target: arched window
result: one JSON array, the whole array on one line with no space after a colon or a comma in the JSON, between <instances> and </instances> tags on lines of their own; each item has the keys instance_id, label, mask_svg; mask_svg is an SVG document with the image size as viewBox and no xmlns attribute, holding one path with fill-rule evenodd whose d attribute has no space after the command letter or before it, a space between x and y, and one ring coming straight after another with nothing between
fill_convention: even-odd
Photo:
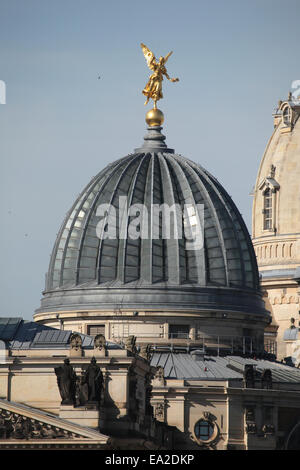
<instances>
[{"instance_id":1,"label":"arched window","mask_svg":"<svg viewBox=\"0 0 300 470\"><path fill-rule=\"evenodd\" d=\"M286 126L290 126L291 125L292 117L291 108L288 106L286 106L283 110L283 115L282 113L283 118L283 122Z\"/></svg>"},{"instance_id":2,"label":"arched window","mask_svg":"<svg viewBox=\"0 0 300 470\"><path fill-rule=\"evenodd\" d=\"M268 230L272 229L272 192L270 188L268 188L264 193L264 230Z\"/></svg>"}]
</instances>

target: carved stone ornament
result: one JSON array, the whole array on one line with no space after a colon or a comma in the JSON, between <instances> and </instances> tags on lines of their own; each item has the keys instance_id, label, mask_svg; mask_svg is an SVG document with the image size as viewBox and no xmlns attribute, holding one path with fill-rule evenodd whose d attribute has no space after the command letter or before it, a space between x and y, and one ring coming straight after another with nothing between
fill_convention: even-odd
<instances>
[{"instance_id":1,"label":"carved stone ornament","mask_svg":"<svg viewBox=\"0 0 300 470\"><path fill-rule=\"evenodd\" d=\"M154 381L159 384L164 385L165 380L164 379L164 368L160 366L158 366L154 376Z\"/></svg>"},{"instance_id":2,"label":"carved stone ornament","mask_svg":"<svg viewBox=\"0 0 300 470\"><path fill-rule=\"evenodd\" d=\"M31 418L14 413L4 409L0 409L0 439L23 439L27 440L32 439L51 439L60 438L65 439L84 438L82 436L60 428Z\"/></svg>"},{"instance_id":3,"label":"carved stone ornament","mask_svg":"<svg viewBox=\"0 0 300 470\"><path fill-rule=\"evenodd\" d=\"M262 427L262 432L265 434L269 434L273 435L275 432L275 426L272 424L264 424Z\"/></svg>"},{"instance_id":4,"label":"carved stone ornament","mask_svg":"<svg viewBox=\"0 0 300 470\"><path fill-rule=\"evenodd\" d=\"M276 167L272 164L271 163L270 170L270 176L271 178L275 178Z\"/></svg>"},{"instance_id":5,"label":"carved stone ornament","mask_svg":"<svg viewBox=\"0 0 300 470\"><path fill-rule=\"evenodd\" d=\"M94 348L95 350L102 351L106 349L106 340L104 335L100 334L98 334L94 339Z\"/></svg>"},{"instance_id":6,"label":"carved stone ornament","mask_svg":"<svg viewBox=\"0 0 300 470\"><path fill-rule=\"evenodd\" d=\"M247 424L246 422L246 432L249 434L256 434L257 432L257 428L256 423L252 422L248 422Z\"/></svg>"},{"instance_id":7,"label":"carved stone ornament","mask_svg":"<svg viewBox=\"0 0 300 470\"><path fill-rule=\"evenodd\" d=\"M71 335L70 340L70 349L72 349L76 351L78 351L82 349L82 340L81 336L77 333L75 333Z\"/></svg>"},{"instance_id":8,"label":"carved stone ornament","mask_svg":"<svg viewBox=\"0 0 300 470\"><path fill-rule=\"evenodd\" d=\"M136 337L133 335L131 335L126 338L125 346L128 351L132 354L135 355L137 351L136 344Z\"/></svg>"},{"instance_id":9,"label":"carved stone ornament","mask_svg":"<svg viewBox=\"0 0 300 470\"><path fill-rule=\"evenodd\" d=\"M152 345L149 344L141 346L141 349L139 355L144 358L144 359L148 361L150 360L151 350L151 346Z\"/></svg>"},{"instance_id":10,"label":"carved stone ornament","mask_svg":"<svg viewBox=\"0 0 300 470\"><path fill-rule=\"evenodd\" d=\"M205 411L203 412L203 416L205 420L213 422L216 421L217 418L212 413Z\"/></svg>"},{"instance_id":11,"label":"carved stone ornament","mask_svg":"<svg viewBox=\"0 0 300 470\"><path fill-rule=\"evenodd\" d=\"M159 420L164 420L164 403L156 403L154 406L154 417Z\"/></svg>"}]
</instances>

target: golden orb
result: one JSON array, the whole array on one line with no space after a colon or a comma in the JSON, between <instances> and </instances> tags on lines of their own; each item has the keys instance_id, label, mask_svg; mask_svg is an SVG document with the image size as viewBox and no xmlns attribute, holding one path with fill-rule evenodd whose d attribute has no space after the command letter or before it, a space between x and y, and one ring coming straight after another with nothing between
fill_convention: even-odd
<instances>
[{"instance_id":1,"label":"golden orb","mask_svg":"<svg viewBox=\"0 0 300 470\"><path fill-rule=\"evenodd\" d=\"M151 127L157 126L161 126L163 124L164 120L164 115L162 111L156 108L154 108L147 112L146 117L146 123Z\"/></svg>"}]
</instances>

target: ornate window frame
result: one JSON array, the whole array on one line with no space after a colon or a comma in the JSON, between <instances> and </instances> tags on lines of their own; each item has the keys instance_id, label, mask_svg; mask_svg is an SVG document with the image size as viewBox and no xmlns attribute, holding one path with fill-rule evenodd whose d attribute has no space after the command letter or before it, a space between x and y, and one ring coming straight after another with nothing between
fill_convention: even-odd
<instances>
[{"instance_id":1,"label":"ornate window frame","mask_svg":"<svg viewBox=\"0 0 300 470\"><path fill-rule=\"evenodd\" d=\"M292 127L293 113L292 109L289 104L286 104L282 109L282 123L287 127Z\"/></svg>"},{"instance_id":2,"label":"ornate window frame","mask_svg":"<svg viewBox=\"0 0 300 470\"><path fill-rule=\"evenodd\" d=\"M195 422L193 429L193 437L196 443L200 445L200 446L209 447L214 446L217 442L218 441L220 436L220 432L219 427L216 422L216 417L212 415L212 414L208 412L204 412L202 416ZM196 433L196 428L199 424L201 422L207 423L208 426L212 427L212 433L208 439L201 439Z\"/></svg>"},{"instance_id":3,"label":"ornate window frame","mask_svg":"<svg viewBox=\"0 0 300 470\"><path fill-rule=\"evenodd\" d=\"M273 220L274 216L273 211L274 211L273 202L273 197L272 190L269 186L264 189L263 194L264 205L263 210L263 216L264 214L263 221L263 226L264 230L271 230L273 225Z\"/></svg>"},{"instance_id":4,"label":"ornate window frame","mask_svg":"<svg viewBox=\"0 0 300 470\"><path fill-rule=\"evenodd\" d=\"M271 232L276 233L277 229L277 194L280 188L279 184L275 178L275 171L276 169L272 164L270 172L270 175L265 178L261 183L258 188L262 193L263 203L262 216L263 214L262 221L262 232ZM271 218L267 219L265 218L266 210L268 210L266 207L266 202L265 200L266 194L271 194L271 202L270 206L271 210ZM267 227L266 225L266 220L271 220Z\"/></svg>"},{"instance_id":5,"label":"ornate window frame","mask_svg":"<svg viewBox=\"0 0 300 470\"><path fill-rule=\"evenodd\" d=\"M297 100L297 102L293 101L289 98L289 100L281 103L279 110L281 116L281 120L280 133L284 134L287 133L292 132L292 131L299 116L300 112L300 101Z\"/></svg>"}]
</instances>

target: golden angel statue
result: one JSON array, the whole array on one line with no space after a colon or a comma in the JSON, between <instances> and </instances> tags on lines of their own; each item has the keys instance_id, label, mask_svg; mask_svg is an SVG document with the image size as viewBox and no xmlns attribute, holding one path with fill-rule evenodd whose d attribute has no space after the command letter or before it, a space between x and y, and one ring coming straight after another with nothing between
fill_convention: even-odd
<instances>
[{"instance_id":1,"label":"golden angel statue","mask_svg":"<svg viewBox=\"0 0 300 470\"><path fill-rule=\"evenodd\" d=\"M148 47L141 43L141 47L144 55L146 59L148 67L153 71L143 91L142 92L147 98L145 105L147 104L150 98L154 101L154 109L156 109L156 105L157 101L163 98L162 87L163 75L172 82L176 82L180 80L177 78L170 78L167 72L165 65L168 59L172 53L172 51L168 53L165 57L160 57L158 62L156 59L152 51Z\"/></svg>"}]
</instances>

